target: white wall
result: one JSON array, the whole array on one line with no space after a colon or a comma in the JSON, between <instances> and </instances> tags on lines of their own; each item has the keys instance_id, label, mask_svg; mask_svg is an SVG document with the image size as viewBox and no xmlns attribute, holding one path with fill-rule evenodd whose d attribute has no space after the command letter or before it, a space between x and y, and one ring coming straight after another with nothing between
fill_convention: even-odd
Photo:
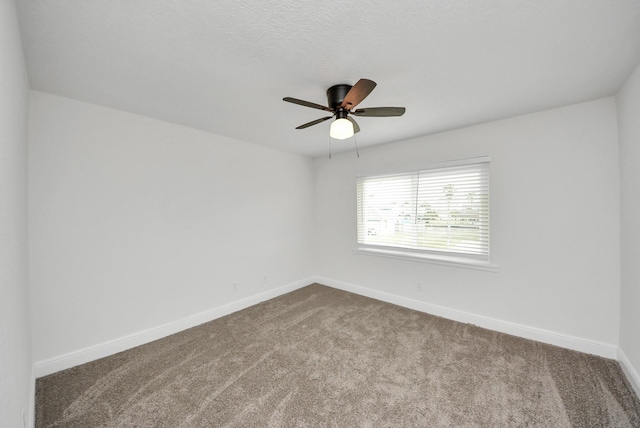
<instances>
[{"instance_id":1,"label":"white wall","mask_svg":"<svg viewBox=\"0 0 640 428\"><path fill-rule=\"evenodd\" d=\"M625 368L630 369L638 393L640 396L640 226L638 222L640 216L640 65L630 77L617 96L620 154L621 190L621 302L620 325L620 344L621 355L626 363Z\"/></svg>"},{"instance_id":2,"label":"white wall","mask_svg":"<svg viewBox=\"0 0 640 428\"><path fill-rule=\"evenodd\" d=\"M10 427L23 427L23 414L28 425L33 411L33 377L32 372L27 247L27 139L28 85L14 0L0 0L0 7L0 425Z\"/></svg>"},{"instance_id":3,"label":"white wall","mask_svg":"<svg viewBox=\"0 0 640 428\"><path fill-rule=\"evenodd\" d=\"M38 92L32 92L30 115L29 177L30 181L30 261L35 361L39 363L182 319L269 290L298 281L312 274L309 254L312 219L313 181L310 159L160 121Z\"/></svg>"},{"instance_id":4,"label":"white wall","mask_svg":"<svg viewBox=\"0 0 640 428\"><path fill-rule=\"evenodd\" d=\"M501 321L549 333L603 347L605 355L614 356L618 341L619 287L619 182L615 100L612 97L363 150L359 159L351 152L316 160L316 239L317 274L333 282L362 287L421 302L455 312ZM356 174L418 169L431 163L486 155L491 156L491 240L492 262L499 265L499 273L356 254L352 252L356 242ZM416 282L423 282L423 292L417 291Z\"/></svg>"}]
</instances>

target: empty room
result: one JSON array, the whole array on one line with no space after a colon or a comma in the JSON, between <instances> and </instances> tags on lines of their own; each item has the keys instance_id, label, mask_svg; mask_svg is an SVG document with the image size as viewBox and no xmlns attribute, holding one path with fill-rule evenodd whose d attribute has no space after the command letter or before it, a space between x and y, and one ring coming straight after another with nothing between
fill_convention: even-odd
<instances>
[{"instance_id":1,"label":"empty room","mask_svg":"<svg viewBox=\"0 0 640 428\"><path fill-rule=\"evenodd\" d=\"M513 427L640 427L640 112L640 2L635 0L475 1L232 2L0 0L0 427Z\"/></svg>"}]
</instances>

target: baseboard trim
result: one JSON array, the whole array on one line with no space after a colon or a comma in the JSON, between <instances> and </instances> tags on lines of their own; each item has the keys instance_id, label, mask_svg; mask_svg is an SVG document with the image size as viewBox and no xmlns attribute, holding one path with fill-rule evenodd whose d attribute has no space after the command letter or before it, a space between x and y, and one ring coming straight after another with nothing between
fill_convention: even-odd
<instances>
[{"instance_id":1,"label":"baseboard trim","mask_svg":"<svg viewBox=\"0 0 640 428\"><path fill-rule=\"evenodd\" d=\"M635 392L638 397L640 397L640 376L629 360L626 355L621 348L618 348L618 360L622 369Z\"/></svg>"},{"instance_id":2,"label":"baseboard trim","mask_svg":"<svg viewBox=\"0 0 640 428\"><path fill-rule=\"evenodd\" d=\"M316 276L304 279L223 305L182 319L52 358L34 363L35 378L44 376L120 352L170 335L222 317L311 284L317 283L437 316L460 322L473 324L488 329L603 357L618 360L636 392L640 397L640 377L622 351L613 345L584 339L457 310L341 281Z\"/></svg>"},{"instance_id":3,"label":"baseboard trim","mask_svg":"<svg viewBox=\"0 0 640 428\"><path fill-rule=\"evenodd\" d=\"M163 338L170 335L222 317L306 286L315 282L313 278L307 278L251 296L178 320L102 343L35 363L35 377L41 377L104 357Z\"/></svg>"},{"instance_id":4,"label":"baseboard trim","mask_svg":"<svg viewBox=\"0 0 640 428\"><path fill-rule=\"evenodd\" d=\"M35 406L36 384L36 376L35 365L32 364L31 375L30 398L28 412L26 416L26 427L33 428L35 427Z\"/></svg>"},{"instance_id":5,"label":"baseboard trim","mask_svg":"<svg viewBox=\"0 0 640 428\"><path fill-rule=\"evenodd\" d=\"M440 306L393 294L372 289L357 285L322 277L316 277L314 282L375 299L422 312L460 322L472 324L492 330L565 348L612 359L618 359L618 350L617 346L585 339L497 319Z\"/></svg>"}]
</instances>

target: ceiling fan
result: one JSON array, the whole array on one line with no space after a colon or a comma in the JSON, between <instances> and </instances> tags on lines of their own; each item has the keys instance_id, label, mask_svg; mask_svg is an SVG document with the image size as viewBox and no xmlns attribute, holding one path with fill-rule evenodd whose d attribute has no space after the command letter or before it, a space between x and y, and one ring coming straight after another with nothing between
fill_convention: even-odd
<instances>
[{"instance_id":1,"label":"ceiling fan","mask_svg":"<svg viewBox=\"0 0 640 428\"><path fill-rule=\"evenodd\" d=\"M404 107L378 107L354 109L357 105L367 97L377 85L374 81L362 78L354 85L340 84L330 87L327 91L328 107L318 104L290 97L283 98L284 101L308 107L326 111L332 113L332 115L315 120L296 127L296 129L303 129L318 124L335 117L336 119L332 124L330 130L330 137L338 139L345 139L350 137L360 131L358 124L350 115L367 117L381 117L402 116L406 110Z\"/></svg>"}]
</instances>

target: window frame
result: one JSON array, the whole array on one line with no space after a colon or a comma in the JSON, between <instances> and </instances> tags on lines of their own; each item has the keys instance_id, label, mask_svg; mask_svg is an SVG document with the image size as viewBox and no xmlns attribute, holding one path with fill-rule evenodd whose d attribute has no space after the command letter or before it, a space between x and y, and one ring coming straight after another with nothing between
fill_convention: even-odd
<instances>
[{"instance_id":1,"label":"window frame","mask_svg":"<svg viewBox=\"0 0 640 428\"><path fill-rule=\"evenodd\" d=\"M356 177L356 246L353 251L358 254L388 257L392 258L468 268L473 269L497 272L498 266L491 263L490 220L490 169L491 159L488 155L480 157L456 160L430 164L416 169L397 172L363 174ZM409 176L415 174L419 180L419 173L432 174L441 169L444 175L447 169L457 167L472 166L486 164L486 186L487 198L486 202L487 216L486 225L487 233L486 256L450 251L440 251L433 249L407 248L390 245L378 245L360 242L360 236L366 226L362 224L362 210L360 198L361 180L376 178ZM419 203L417 195L415 204Z\"/></svg>"}]
</instances>

